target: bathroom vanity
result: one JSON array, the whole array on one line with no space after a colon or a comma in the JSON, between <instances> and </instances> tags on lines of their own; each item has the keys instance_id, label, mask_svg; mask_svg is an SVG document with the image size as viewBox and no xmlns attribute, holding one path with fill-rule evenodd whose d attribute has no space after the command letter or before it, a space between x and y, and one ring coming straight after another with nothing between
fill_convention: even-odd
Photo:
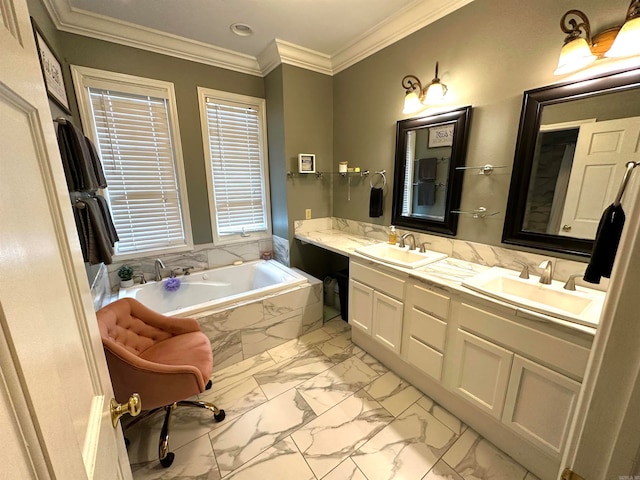
<instances>
[{"instance_id":1,"label":"bathroom vanity","mask_svg":"<svg viewBox=\"0 0 640 480\"><path fill-rule=\"evenodd\" d=\"M595 327L540 313L466 288L461 283L491 269L485 266L450 258L418 268L410 269L377 261L354 252L357 241L351 234L347 240L352 248L342 253L350 256L349 293L349 322L352 327L352 338L355 343L439 403L542 479L555 478L567 438L595 332ZM329 242L333 251L340 251L335 242Z\"/></svg>"}]
</instances>

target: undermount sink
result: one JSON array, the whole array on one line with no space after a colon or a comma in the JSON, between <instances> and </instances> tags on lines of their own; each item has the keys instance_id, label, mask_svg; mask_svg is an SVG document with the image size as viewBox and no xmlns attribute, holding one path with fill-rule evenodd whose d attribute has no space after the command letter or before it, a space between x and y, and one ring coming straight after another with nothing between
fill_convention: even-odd
<instances>
[{"instance_id":1,"label":"undermount sink","mask_svg":"<svg viewBox=\"0 0 640 480\"><path fill-rule=\"evenodd\" d=\"M407 268L414 269L443 259L448 256L442 253L431 251L421 252L417 250L409 250L408 247L401 247L387 243L380 243L368 246L356 248L355 252L373 259L386 263Z\"/></svg>"},{"instance_id":2,"label":"undermount sink","mask_svg":"<svg viewBox=\"0 0 640 480\"><path fill-rule=\"evenodd\" d=\"M520 279L518 272L498 267L494 267L482 273L464 281L462 285L481 293L514 304L523 308L588 326L597 326L603 303L605 294L599 291L577 286L575 291L568 290L563 288L564 282L553 281L550 285L539 284L539 277L532 275L530 279Z\"/></svg>"}]
</instances>

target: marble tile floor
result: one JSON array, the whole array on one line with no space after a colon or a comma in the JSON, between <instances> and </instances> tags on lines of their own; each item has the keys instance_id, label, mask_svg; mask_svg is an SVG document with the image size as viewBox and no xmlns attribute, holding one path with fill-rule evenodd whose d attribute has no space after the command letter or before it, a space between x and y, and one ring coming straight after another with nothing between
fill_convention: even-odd
<instances>
[{"instance_id":1,"label":"marble tile floor","mask_svg":"<svg viewBox=\"0 0 640 480\"><path fill-rule=\"evenodd\" d=\"M325 324L322 328L263 353L217 371L212 376L213 388L198 397L213 402L226 410L226 420L217 424L205 410L179 407L173 414L170 431L170 445L175 457L173 465L165 470L157 461L157 444L163 416L160 412L125 431L131 443L128 451L134 479L263 480L386 480L390 479L417 480L537 480L536 477L455 417L352 343L349 325L338 317Z\"/></svg>"}]
</instances>

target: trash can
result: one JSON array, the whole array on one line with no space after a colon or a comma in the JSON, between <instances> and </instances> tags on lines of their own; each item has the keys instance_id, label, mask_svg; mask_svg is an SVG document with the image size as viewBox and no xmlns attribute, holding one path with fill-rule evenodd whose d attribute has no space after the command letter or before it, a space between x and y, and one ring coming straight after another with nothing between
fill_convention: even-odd
<instances>
[{"instance_id":1,"label":"trash can","mask_svg":"<svg viewBox=\"0 0 640 480\"><path fill-rule=\"evenodd\" d=\"M339 297L341 318L345 321L348 321L348 269L337 271L335 276L336 276L338 284Z\"/></svg>"}]
</instances>

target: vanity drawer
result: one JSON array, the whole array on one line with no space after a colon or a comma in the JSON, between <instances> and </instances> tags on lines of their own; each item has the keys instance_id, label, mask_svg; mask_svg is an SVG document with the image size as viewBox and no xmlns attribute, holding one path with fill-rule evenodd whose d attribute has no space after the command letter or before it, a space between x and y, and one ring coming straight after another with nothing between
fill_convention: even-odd
<instances>
[{"instance_id":1,"label":"vanity drawer","mask_svg":"<svg viewBox=\"0 0 640 480\"><path fill-rule=\"evenodd\" d=\"M413 305L424 311L440 318L445 319L448 317L450 298L449 297L421 287L416 285L412 285L412 290Z\"/></svg>"},{"instance_id":2,"label":"vanity drawer","mask_svg":"<svg viewBox=\"0 0 640 480\"><path fill-rule=\"evenodd\" d=\"M415 338L441 352L444 350L446 331L446 323L434 317L414 308L412 308L409 314L409 335Z\"/></svg>"},{"instance_id":3,"label":"vanity drawer","mask_svg":"<svg viewBox=\"0 0 640 480\"><path fill-rule=\"evenodd\" d=\"M350 264L350 278L367 285L396 299L403 300L404 292L404 280L385 273L354 262Z\"/></svg>"},{"instance_id":4,"label":"vanity drawer","mask_svg":"<svg viewBox=\"0 0 640 480\"><path fill-rule=\"evenodd\" d=\"M425 373L439 381L441 380L443 360L443 355L430 347L412 337L409 338L408 356L407 358L410 363Z\"/></svg>"},{"instance_id":5,"label":"vanity drawer","mask_svg":"<svg viewBox=\"0 0 640 480\"><path fill-rule=\"evenodd\" d=\"M584 374L589 354L589 349L544 332L539 331L484 310L462 303L459 311L460 315L460 327L492 341L506 346L510 349L524 354L572 377L581 380Z\"/></svg>"}]
</instances>

